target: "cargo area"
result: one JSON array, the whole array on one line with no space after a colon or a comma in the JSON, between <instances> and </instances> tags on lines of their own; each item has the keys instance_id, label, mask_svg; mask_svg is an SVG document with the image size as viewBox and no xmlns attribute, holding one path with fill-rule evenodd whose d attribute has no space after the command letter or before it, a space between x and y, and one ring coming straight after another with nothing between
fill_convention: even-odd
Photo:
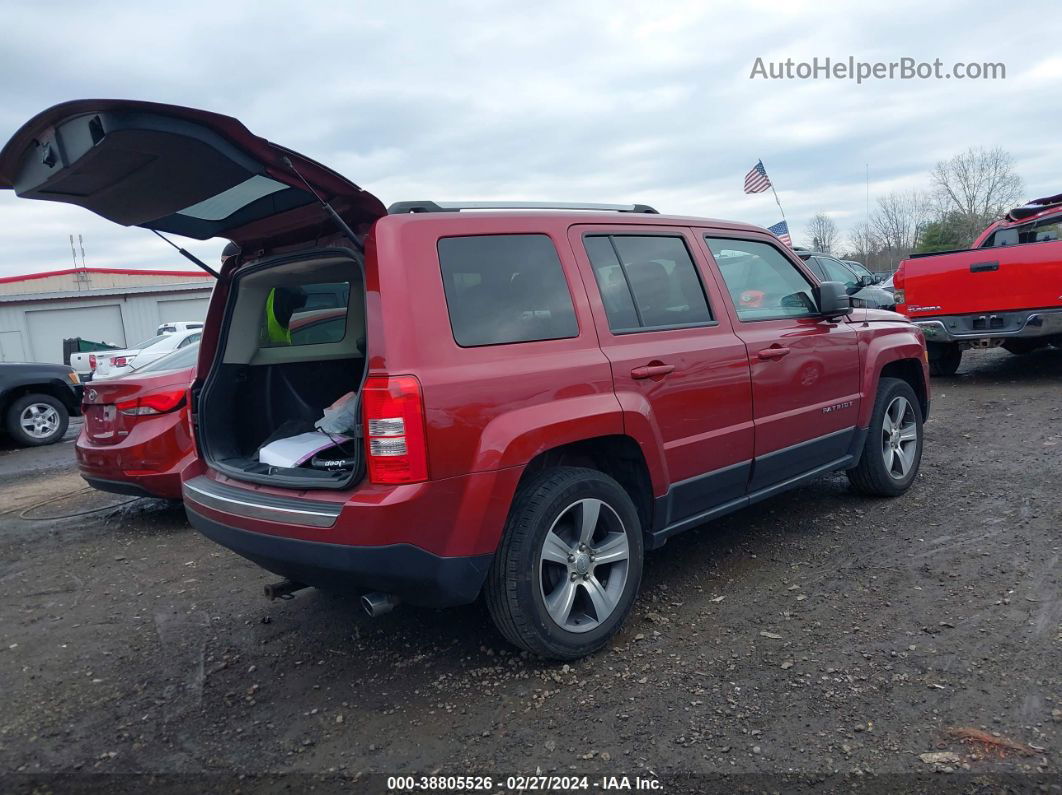
<instances>
[{"instance_id":1,"label":"cargo area","mask_svg":"<svg viewBox=\"0 0 1062 795\"><path fill-rule=\"evenodd\" d=\"M358 400L365 367L364 287L359 264L348 249L331 249L259 263L236 275L226 309L216 359L203 385L198 404L199 439L205 461L226 475L251 482L301 488L343 488L355 481L364 467L358 428Z\"/></svg>"}]
</instances>

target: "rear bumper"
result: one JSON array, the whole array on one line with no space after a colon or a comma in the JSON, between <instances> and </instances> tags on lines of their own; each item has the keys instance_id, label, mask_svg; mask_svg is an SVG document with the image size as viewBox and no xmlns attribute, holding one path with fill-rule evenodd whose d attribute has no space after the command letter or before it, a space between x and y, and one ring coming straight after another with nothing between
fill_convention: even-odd
<instances>
[{"instance_id":1,"label":"rear bumper","mask_svg":"<svg viewBox=\"0 0 1062 795\"><path fill-rule=\"evenodd\" d=\"M179 480L179 475L177 481L177 493L176 497L169 493L160 493L156 490L150 490L140 483L129 480L113 480L91 476L82 472L83 479L92 487L98 490L118 494L140 497L160 497L172 499L180 497ZM163 486L162 491L166 492L171 490Z\"/></svg>"},{"instance_id":2,"label":"rear bumper","mask_svg":"<svg viewBox=\"0 0 1062 795\"><path fill-rule=\"evenodd\" d=\"M470 603L475 600L484 583L493 555L450 557L438 556L413 545L402 543L380 546L356 546L298 539L245 530L227 525L198 512L192 505L185 504L189 521L199 531L216 542L277 575L307 585L334 590L367 592L378 591L396 595L409 603L434 607L444 607Z\"/></svg>"},{"instance_id":3,"label":"rear bumper","mask_svg":"<svg viewBox=\"0 0 1062 795\"><path fill-rule=\"evenodd\" d=\"M1062 309L1038 309L948 316L929 318L912 318L913 322L920 327L929 343L973 342L977 340L996 339L1049 337L1062 334Z\"/></svg>"},{"instance_id":4,"label":"rear bumper","mask_svg":"<svg viewBox=\"0 0 1062 795\"><path fill-rule=\"evenodd\" d=\"M187 425L187 420L176 414L168 414L137 426L129 436L113 445L96 444L89 437L84 426L75 443L75 453L80 474L92 487L111 492L178 500L182 498L181 473L195 458Z\"/></svg>"},{"instance_id":5,"label":"rear bumper","mask_svg":"<svg viewBox=\"0 0 1062 795\"><path fill-rule=\"evenodd\" d=\"M182 500L180 471L156 474L130 476L119 470L93 470L79 465L80 475L89 485L96 489L113 493L176 500Z\"/></svg>"}]
</instances>

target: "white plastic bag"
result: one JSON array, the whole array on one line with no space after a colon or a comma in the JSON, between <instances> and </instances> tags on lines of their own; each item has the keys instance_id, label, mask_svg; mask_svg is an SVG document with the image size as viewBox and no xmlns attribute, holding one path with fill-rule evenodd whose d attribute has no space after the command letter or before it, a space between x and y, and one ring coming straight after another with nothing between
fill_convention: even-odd
<instances>
[{"instance_id":1,"label":"white plastic bag","mask_svg":"<svg viewBox=\"0 0 1062 795\"><path fill-rule=\"evenodd\" d=\"M351 435L356 430L357 424L356 412L357 406L356 393L352 391L340 397L331 406L324 408L323 417L315 423L315 427L327 434L336 435Z\"/></svg>"}]
</instances>

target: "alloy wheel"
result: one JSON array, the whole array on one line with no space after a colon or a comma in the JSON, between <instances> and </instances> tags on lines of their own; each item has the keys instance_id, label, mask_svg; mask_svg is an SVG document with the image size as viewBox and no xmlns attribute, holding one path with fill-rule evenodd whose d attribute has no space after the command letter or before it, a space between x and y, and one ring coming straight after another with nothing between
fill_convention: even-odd
<instances>
[{"instance_id":1,"label":"alloy wheel","mask_svg":"<svg viewBox=\"0 0 1062 795\"><path fill-rule=\"evenodd\" d=\"M901 480L907 476L915 462L918 448L918 429L914 409L906 397L897 396L889 403L882 420L882 454L886 470L894 479Z\"/></svg>"},{"instance_id":2,"label":"alloy wheel","mask_svg":"<svg viewBox=\"0 0 1062 795\"><path fill-rule=\"evenodd\" d=\"M561 511L545 536L539 557L539 583L546 610L552 620L564 630L577 633L590 631L601 625L615 610L621 599L627 582L630 548L626 530L617 512L601 499L587 498L576 502Z\"/></svg>"},{"instance_id":3,"label":"alloy wheel","mask_svg":"<svg viewBox=\"0 0 1062 795\"><path fill-rule=\"evenodd\" d=\"M33 403L26 407L20 415L19 424L26 434L35 439L45 439L55 433L60 424L59 412L51 405L44 403Z\"/></svg>"}]
</instances>

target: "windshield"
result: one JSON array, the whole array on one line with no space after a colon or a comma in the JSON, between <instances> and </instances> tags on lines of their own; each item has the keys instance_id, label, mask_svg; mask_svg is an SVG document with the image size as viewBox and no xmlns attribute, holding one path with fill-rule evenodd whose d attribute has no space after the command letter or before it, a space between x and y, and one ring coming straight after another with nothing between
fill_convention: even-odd
<instances>
[{"instance_id":1,"label":"windshield","mask_svg":"<svg viewBox=\"0 0 1062 795\"><path fill-rule=\"evenodd\" d=\"M129 350L136 350L151 347L171 335L161 334L130 346Z\"/></svg>"},{"instance_id":2,"label":"windshield","mask_svg":"<svg viewBox=\"0 0 1062 795\"><path fill-rule=\"evenodd\" d=\"M158 372L191 368L195 366L197 361L199 343L193 343L172 353L162 357L140 369L140 373Z\"/></svg>"}]
</instances>

